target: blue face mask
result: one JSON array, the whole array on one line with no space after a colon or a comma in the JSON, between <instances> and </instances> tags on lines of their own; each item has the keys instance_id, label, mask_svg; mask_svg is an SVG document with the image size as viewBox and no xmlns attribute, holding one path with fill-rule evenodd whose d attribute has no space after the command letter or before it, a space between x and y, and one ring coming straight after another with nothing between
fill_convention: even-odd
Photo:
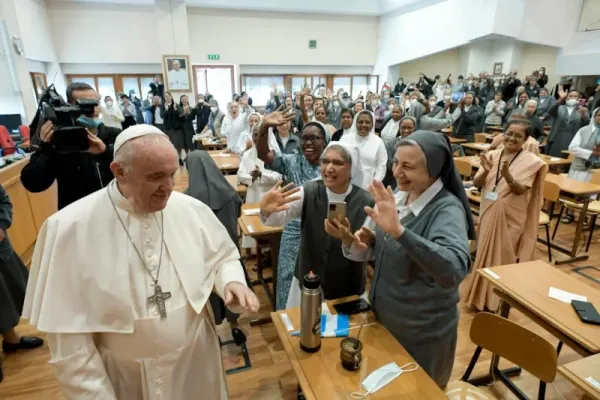
<instances>
[{"instance_id":1,"label":"blue face mask","mask_svg":"<svg viewBox=\"0 0 600 400\"><path fill-rule=\"evenodd\" d=\"M94 118L88 117L84 115L81 115L77 120L78 123L87 128L92 129L96 129L102 122L103 121L99 118Z\"/></svg>"}]
</instances>

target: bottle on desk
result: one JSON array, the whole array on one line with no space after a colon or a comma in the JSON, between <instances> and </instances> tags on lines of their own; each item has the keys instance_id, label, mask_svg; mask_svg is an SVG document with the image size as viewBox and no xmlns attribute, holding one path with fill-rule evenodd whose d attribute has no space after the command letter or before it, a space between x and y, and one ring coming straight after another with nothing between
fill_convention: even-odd
<instances>
[{"instance_id":1,"label":"bottle on desk","mask_svg":"<svg viewBox=\"0 0 600 400\"><path fill-rule=\"evenodd\" d=\"M321 346L321 308L322 294L320 278L312 272L304 276L304 280L301 297L300 348L306 352L317 352Z\"/></svg>"}]
</instances>

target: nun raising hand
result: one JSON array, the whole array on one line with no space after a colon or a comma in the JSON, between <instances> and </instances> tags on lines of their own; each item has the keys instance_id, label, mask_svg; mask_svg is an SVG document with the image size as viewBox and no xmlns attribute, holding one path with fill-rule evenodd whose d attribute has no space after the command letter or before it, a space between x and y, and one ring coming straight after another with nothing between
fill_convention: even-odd
<instances>
[{"instance_id":1,"label":"nun raising hand","mask_svg":"<svg viewBox=\"0 0 600 400\"><path fill-rule=\"evenodd\" d=\"M476 237L469 205L462 182L455 168L448 138L436 132L418 131L399 141L394 155L393 174L399 187L396 194L376 180L369 187L376 207L365 207L366 221L354 235L348 235L344 226L340 224L330 234L339 234L345 257L355 261L375 260L375 271L369 296L370 303L378 319L408 351L422 368L442 387L447 384L452 370L457 340L459 285L467 274L470 262L468 239Z\"/></svg>"}]
</instances>

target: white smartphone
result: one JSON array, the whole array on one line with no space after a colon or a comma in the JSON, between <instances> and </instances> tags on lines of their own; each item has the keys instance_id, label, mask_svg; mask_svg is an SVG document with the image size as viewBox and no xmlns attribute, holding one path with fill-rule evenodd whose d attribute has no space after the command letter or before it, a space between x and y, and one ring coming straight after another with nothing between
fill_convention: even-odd
<instances>
[{"instance_id":1,"label":"white smartphone","mask_svg":"<svg viewBox=\"0 0 600 400\"><path fill-rule=\"evenodd\" d=\"M328 220L332 221L337 220L341 223L345 221L346 217L346 202L329 202L328 215Z\"/></svg>"}]
</instances>

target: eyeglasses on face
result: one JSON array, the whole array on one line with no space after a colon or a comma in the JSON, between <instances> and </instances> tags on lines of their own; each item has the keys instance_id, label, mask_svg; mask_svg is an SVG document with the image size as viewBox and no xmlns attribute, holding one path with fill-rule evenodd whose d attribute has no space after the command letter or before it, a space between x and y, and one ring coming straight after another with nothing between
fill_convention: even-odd
<instances>
[{"instance_id":1,"label":"eyeglasses on face","mask_svg":"<svg viewBox=\"0 0 600 400\"><path fill-rule=\"evenodd\" d=\"M302 137L301 135L300 141L301 143L305 143L309 141L313 143L314 143L324 139L323 138L319 136L313 135L303 135Z\"/></svg>"},{"instance_id":2,"label":"eyeglasses on face","mask_svg":"<svg viewBox=\"0 0 600 400\"><path fill-rule=\"evenodd\" d=\"M331 164L334 166L339 167L341 167L345 165L345 162L341 160L331 160L327 158L324 158L320 160L320 164L324 166Z\"/></svg>"},{"instance_id":3,"label":"eyeglasses on face","mask_svg":"<svg viewBox=\"0 0 600 400\"><path fill-rule=\"evenodd\" d=\"M507 132L503 135L508 138L513 138L519 140L521 140L525 138L525 136L519 133L513 133Z\"/></svg>"}]
</instances>

